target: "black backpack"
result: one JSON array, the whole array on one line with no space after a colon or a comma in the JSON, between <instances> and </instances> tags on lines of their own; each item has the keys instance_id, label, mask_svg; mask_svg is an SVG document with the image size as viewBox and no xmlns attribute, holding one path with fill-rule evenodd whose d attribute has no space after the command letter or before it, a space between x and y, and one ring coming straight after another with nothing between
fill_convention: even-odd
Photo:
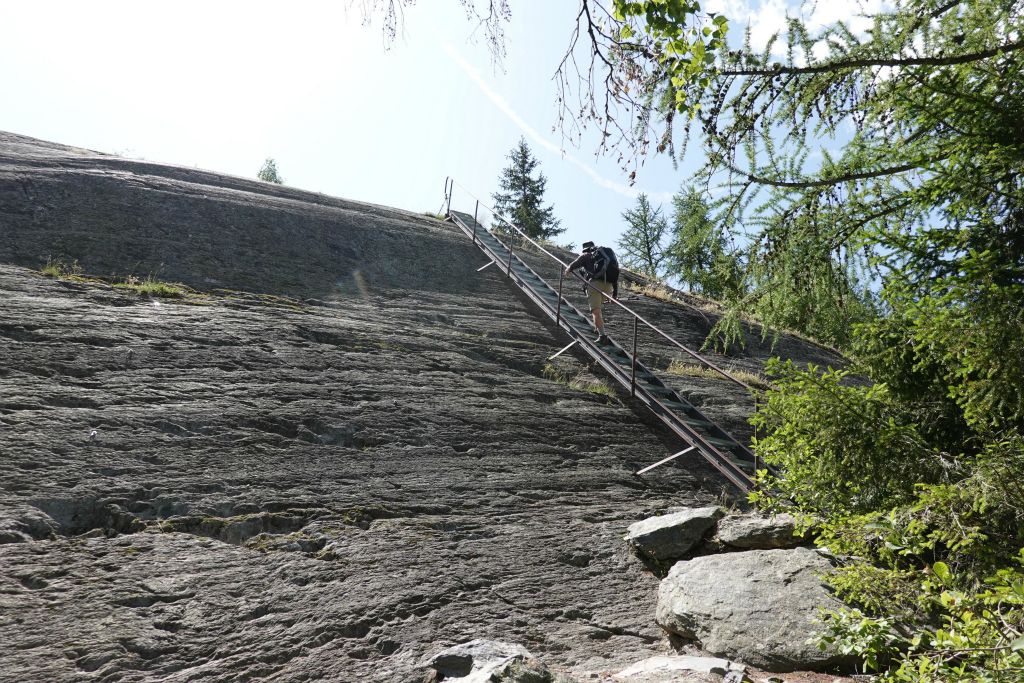
<instances>
[{"instance_id":1,"label":"black backpack","mask_svg":"<svg viewBox=\"0 0 1024 683\"><path fill-rule=\"evenodd\" d=\"M597 248L594 253L592 268L589 271L589 280L603 280L610 283L617 283L619 275L619 267L615 253L611 248L602 246Z\"/></svg>"}]
</instances>

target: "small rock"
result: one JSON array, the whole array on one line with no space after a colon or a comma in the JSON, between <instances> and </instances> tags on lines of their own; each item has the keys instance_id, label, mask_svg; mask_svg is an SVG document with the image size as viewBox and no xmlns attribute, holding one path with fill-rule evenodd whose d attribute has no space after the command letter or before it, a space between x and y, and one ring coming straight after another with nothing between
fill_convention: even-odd
<instances>
[{"instance_id":1,"label":"small rock","mask_svg":"<svg viewBox=\"0 0 1024 683\"><path fill-rule=\"evenodd\" d=\"M723 658L703 657L678 655L676 656L656 656L642 660L614 675L615 679L637 681L646 681L677 680L677 676L684 672L711 674L722 676L732 673L738 673L742 676L745 669L742 665Z\"/></svg>"},{"instance_id":2,"label":"small rock","mask_svg":"<svg viewBox=\"0 0 1024 683\"><path fill-rule=\"evenodd\" d=\"M27 536L27 540L38 540L51 539L55 537L55 531L58 525L52 518L34 507L11 511L9 517L0 515L0 531L4 531L9 542L19 542L23 536Z\"/></svg>"},{"instance_id":3,"label":"small rock","mask_svg":"<svg viewBox=\"0 0 1024 683\"><path fill-rule=\"evenodd\" d=\"M17 530L8 528L0 528L0 544L29 542L27 541L33 540L29 536Z\"/></svg>"},{"instance_id":4,"label":"small rock","mask_svg":"<svg viewBox=\"0 0 1024 683\"><path fill-rule=\"evenodd\" d=\"M724 515L724 510L718 507L705 507L688 509L675 513L649 518L630 525L625 540L639 552L657 561L678 558L684 555L702 540L707 531L713 527L716 521Z\"/></svg>"},{"instance_id":5,"label":"small rock","mask_svg":"<svg viewBox=\"0 0 1024 683\"><path fill-rule=\"evenodd\" d=\"M103 529L99 528L95 528L78 535L77 538L83 539L96 538L105 538L106 534Z\"/></svg>"},{"instance_id":6,"label":"small rock","mask_svg":"<svg viewBox=\"0 0 1024 683\"><path fill-rule=\"evenodd\" d=\"M17 520L6 518L0 518L0 544L29 542L33 539L27 532L27 526L23 523Z\"/></svg>"},{"instance_id":7,"label":"small rock","mask_svg":"<svg viewBox=\"0 0 1024 683\"><path fill-rule=\"evenodd\" d=\"M477 639L446 649L432 657L425 663L439 673L445 681L457 681L461 683L555 683L555 677L522 646L496 641Z\"/></svg>"},{"instance_id":8,"label":"small rock","mask_svg":"<svg viewBox=\"0 0 1024 683\"><path fill-rule=\"evenodd\" d=\"M728 671L724 677L724 683L751 683L751 679L742 671Z\"/></svg>"},{"instance_id":9,"label":"small rock","mask_svg":"<svg viewBox=\"0 0 1024 683\"><path fill-rule=\"evenodd\" d=\"M783 513L768 518L757 515L738 515L725 517L718 524L718 539L724 544L735 548L748 549L772 549L797 547L804 544L804 540L795 535L795 520L791 515Z\"/></svg>"}]
</instances>

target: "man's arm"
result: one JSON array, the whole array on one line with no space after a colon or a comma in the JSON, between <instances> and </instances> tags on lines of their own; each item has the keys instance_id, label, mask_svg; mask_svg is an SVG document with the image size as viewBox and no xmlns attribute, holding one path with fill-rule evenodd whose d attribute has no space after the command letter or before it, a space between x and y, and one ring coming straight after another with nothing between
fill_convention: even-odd
<instances>
[{"instance_id":1,"label":"man's arm","mask_svg":"<svg viewBox=\"0 0 1024 683\"><path fill-rule=\"evenodd\" d=\"M577 258L565 268L565 274L568 274L577 268L582 266L586 258L587 254L582 254Z\"/></svg>"}]
</instances>

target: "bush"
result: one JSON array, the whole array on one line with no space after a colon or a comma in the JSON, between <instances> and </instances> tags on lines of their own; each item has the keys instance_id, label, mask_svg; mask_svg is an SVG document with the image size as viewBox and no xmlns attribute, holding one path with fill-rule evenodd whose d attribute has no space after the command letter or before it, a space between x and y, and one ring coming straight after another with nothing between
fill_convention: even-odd
<instances>
[{"instance_id":1,"label":"bush","mask_svg":"<svg viewBox=\"0 0 1024 683\"><path fill-rule=\"evenodd\" d=\"M965 579L953 573L944 562L936 562L918 583L917 603L922 610L937 613L933 623L908 633L901 630L899 624L888 618L872 618L855 609L829 613L825 619L828 632L822 644L836 643L843 652L862 655L868 668L875 670L885 669L880 681L893 683L956 682L1019 683L1024 677L1024 582L1024 574L1019 567L998 570L979 585L967 579L968 589L960 589ZM1024 565L1024 548L1018 554L1018 564Z\"/></svg>"},{"instance_id":2,"label":"bush","mask_svg":"<svg viewBox=\"0 0 1024 683\"><path fill-rule=\"evenodd\" d=\"M901 356L901 350L884 340L874 348L890 351L872 356L858 368L866 373L889 368L893 382L866 386L848 371L801 369L790 362L768 364L775 388L766 392L753 422L770 433L754 443L759 456L782 470L778 478L761 473L762 491L752 497L766 507L790 505L806 527L815 527L818 543L844 559L828 581L850 608L825 615L827 634L824 640L863 657L866 666L882 672L881 681L925 683L935 681L1019 681L1024 679L1024 575L1020 567L1024 544L1024 439L1011 427L998 434L979 428L961 412L957 395L934 393L945 377L941 364Z\"/></svg>"},{"instance_id":3,"label":"bush","mask_svg":"<svg viewBox=\"0 0 1024 683\"><path fill-rule=\"evenodd\" d=\"M944 470L942 454L935 451L921 438L910 416L891 397L885 385L857 386L848 382L850 371L829 370L823 373L813 365L802 371L790 361L782 362L773 358L766 370L776 389L766 393L752 421L759 433L768 432L768 436L755 440L755 448L763 459L785 471L785 477L765 483L809 513L824 517L838 512L865 513L913 499L915 482L939 480Z\"/></svg>"}]
</instances>

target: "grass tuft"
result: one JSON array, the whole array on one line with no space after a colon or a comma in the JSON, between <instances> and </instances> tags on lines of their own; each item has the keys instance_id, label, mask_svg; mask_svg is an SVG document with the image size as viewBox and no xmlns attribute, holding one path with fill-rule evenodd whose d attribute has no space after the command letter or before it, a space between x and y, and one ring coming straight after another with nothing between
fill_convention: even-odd
<instances>
[{"instance_id":1,"label":"grass tuft","mask_svg":"<svg viewBox=\"0 0 1024 683\"><path fill-rule=\"evenodd\" d=\"M144 280L140 280L133 276L128 276L124 282L114 284L114 288L127 289L134 291L141 296L145 296L171 298L178 298L182 297L186 294L186 290L181 286L160 281L150 276Z\"/></svg>"},{"instance_id":2,"label":"grass tuft","mask_svg":"<svg viewBox=\"0 0 1024 683\"><path fill-rule=\"evenodd\" d=\"M594 379L582 371L575 375L571 375L550 363L544 366L542 372L543 376L548 379L574 390L581 391L611 399L616 398L616 390L609 382L603 379Z\"/></svg>"},{"instance_id":3,"label":"grass tuft","mask_svg":"<svg viewBox=\"0 0 1024 683\"><path fill-rule=\"evenodd\" d=\"M40 269L40 273L47 277L62 278L79 277L83 272L83 270L76 260L69 264L62 260L48 258L46 264Z\"/></svg>"}]
</instances>

